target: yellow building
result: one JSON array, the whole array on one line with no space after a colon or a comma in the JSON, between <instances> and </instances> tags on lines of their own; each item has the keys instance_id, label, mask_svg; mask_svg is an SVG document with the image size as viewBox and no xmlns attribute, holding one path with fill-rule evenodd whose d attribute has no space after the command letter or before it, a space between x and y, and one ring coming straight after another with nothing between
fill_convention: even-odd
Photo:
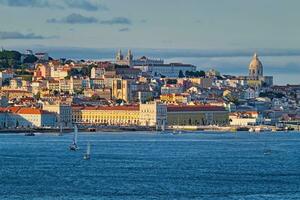
<instances>
[{"instance_id":1,"label":"yellow building","mask_svg":"<svg viewBox=\"0 0 300 200\"><path fill-rule=\"evenodd\" d=\"M88 124L92 124L115 125L139 125L139 116L140 114L138 105L133 105L129 106L107 106L91 107L73 106L72 109L72 119L74 123Z\"/></svg>"},{"instance_id":2,"label":"yellow building","mask_svg":"<svg viewBox=\"0 0 300 200\"><path fill-rule=\"evenodd\" d=\"M180 103L178 104L185 103L189 103L191 100L191 98L189 94L185 93L180 94L176 94L172 93L174 94L164 94L160 95L160 100L163 102L171 104Z\"/></svg>"},{"instance_id":3,"label":"yellow building","mask_svg":"<svg viewBox=\"0 0 300 200\"><path fill-rule=\"evenodd\" d=\"M205 77L201 77L197 78L188 78L188 80L189 80L194 84L198 85L201 88L208 88L212 87L213 82L213 78Z\"/></svg>"},{"instance_id":4,"label":"yellow building","mask_svg":"<svg viewBox=\"0 0 300 200\"><path fill-rule=\"evenodd\" d=\"M132 99L130 85L132 81L133 80L127 79L115 78L112 83L112 97L115 99L122 99L126 101L126 102L130 102Z\"/></svg>"},{"instance_id":5,"label":"yellow building","mask_svg":"<svg viewBox=\"0 0 300 200\"><path fill-rule=\"evenodd\" d=\"M183 125L181 126L188 125L196 126L205 125L227 125L229 122L228 115L228 111L226 111L224 107L215 106L193 105L168 105L167 110L167 121L169 126L176 125Z\"/></svg>"}]
</instances>

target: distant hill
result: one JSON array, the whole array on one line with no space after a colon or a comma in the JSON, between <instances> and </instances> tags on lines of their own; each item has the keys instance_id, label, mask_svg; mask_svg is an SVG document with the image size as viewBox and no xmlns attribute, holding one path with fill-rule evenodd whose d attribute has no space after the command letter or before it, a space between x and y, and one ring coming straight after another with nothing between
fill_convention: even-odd
<instances>
[{"instance_id":1,"label":"distant hill","mask_svg":"<svg viewBox=\"0 0 300 200\"><path fill-rule=\"evenodd\" d=\"M1 51L0 52L0 68L8 68L17 66L23 64L29 63L33 63L37 61L38 60L36 56L32 55L24 55L23 60L22 62L22 55L20 52L12 50L3 50Z\"/></svg>"},{"instance_id":2,"label":"distant hill","mask_svg":"<svg viewBox=\"0 0 300 200\"><path fill-rule=\"evenodd\" d=\"M18 61L20 61L21 57L22 54L20 52L16 51L2 50L4 51L0 51L0 60L12 59Z\"/></svg>"}]
</instances>

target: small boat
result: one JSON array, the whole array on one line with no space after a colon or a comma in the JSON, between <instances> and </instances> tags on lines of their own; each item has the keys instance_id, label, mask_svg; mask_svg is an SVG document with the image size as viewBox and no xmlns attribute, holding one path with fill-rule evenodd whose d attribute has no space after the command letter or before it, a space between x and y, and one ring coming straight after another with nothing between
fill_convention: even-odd
<instances>
[{"instance_id":1,"label":"small boat","mask_svg":"<svg viewBox=\"0 0 300 200\"><path fill-rule=\"evenodd\" d=\"M63 128L61 123L60 125L60 133L59 131L58 136L62 136L63 134Z\"/></svg>"},{"instance_id":2,"label":"small boat","mask_svg":"<svg viewBox=\"0 0 300 200\"><path fill-rule=\"evenodd\" d=\"M74 127L74 132L72 144L69 146L69 148L71 151L75 151L79 149L77 145L77 141L78 129L76 125Z\"/></svg>"},{"instance_id":3,"label":"small boat","mask_svg":"<svg viewBox=\"0 0 300 200\"><path fill-rule=\"evenodd\" d=\"M264 155L270 155L272 152L272 150L270 149L265 149L264 151Z\"/></svg>"},{"instance_id":4,"label":"small boat","mask_svg":"<svg viewBox=\"0 0 300 200\"><path fill-rule=\"evenodd\" d=\"M96 132L96 128L88 128L88 131L91 132Z\"/></svg>"},{"instance_id":5,"label":"small boat","mask_svg":"<svg viewBox=\"0 0 300 200\"><path fill-rule=\"evenodd\" d=\"M254 130L255 129L251 128L250 127L249 132L254 132Z\"/></svg>"},{"instance_id":6,"label":"small boat","mask_svg":"<svg viewBox=\"0 0 300 200\"><path fill-rule=\"evenodd\" d=\"M25 136L35 136L35 133L31 132L27 133L25 133Z\"/></svg>"},{"instance_id":7,"label":"small boat","mask_svg":"<svg viewBox=\"0 0 300 200\"><path fill-rule=\"evenodd\" d=\"M87 149L86 153L83 158L85 159L83 160L89 160L90 158L90 143L87 144Z\"/></svg>"}]
</instances>

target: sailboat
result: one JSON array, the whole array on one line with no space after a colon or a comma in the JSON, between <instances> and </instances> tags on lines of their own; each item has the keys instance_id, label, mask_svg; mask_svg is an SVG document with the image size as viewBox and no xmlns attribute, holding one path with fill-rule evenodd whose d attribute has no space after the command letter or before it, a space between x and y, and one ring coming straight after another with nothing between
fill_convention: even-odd
<instances>
[{"instance_id":1,"label":"sailboat","mask_svg":"<svg viewBox=\"0 0 300 200\"><path fill-rule=\"evenodd\" d=\"M63 134L63 127L61 123L60 126L60 130L58 136L62 136Z\"/></svg>"},{"instance_id":2,"label":"sailboat","mask_svg":"<svg viewBox=\"0 0 300 200\"><path fill-rule=\"evenodd\" d=\"M69 147L69 148L71 151L75 151L79 149L77 145L77 141L78 129L76 125L75 124L74 129L73 142L72 143Z\"/></svg>"},{"instance_id":3,"label":"sailboat","mask_svg":"<svg viewBox=\"0 0 300 200\"><path fill-rule=\"evenodd\" d=\"M83 160L89 160L90 158L90 148L91 146L89 142L87 145L87 149L86 153L83 158L85 159Z\"/></svg>"}]
</instances>

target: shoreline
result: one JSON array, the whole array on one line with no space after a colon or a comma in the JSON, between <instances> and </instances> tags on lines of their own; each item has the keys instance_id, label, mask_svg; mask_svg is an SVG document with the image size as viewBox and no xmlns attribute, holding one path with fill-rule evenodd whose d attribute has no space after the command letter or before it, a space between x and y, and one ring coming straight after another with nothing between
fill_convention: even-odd
<instances>
[{"instance_id":1,"label":"shoreline","mask_svg":"<svg viewBox=\"0 0 300 200\"><path fill-rule=\"evenodd\" d=\"M287 132L285 133L294 132L300 132L297 130L292 130L286 131L282 130L254 132L251 132L247 130L243 129L234 129L227 127L221 127L217 128L215 127L196 129L181 129L169 128L164 131L158 130L153 129L155 128L135 127L102 127L100 128L92 128L94 129L86 128L80 128L79 127L78 132L90 133L99 133L97 134L106 133L112 133L117 132L121 133L136 132L149 132L163 134L170 134L168 133L176 134L197 133L197 132L210 133L214 132L215 133L232 133L232 134L240 132L246 132L254 134L265 133L274 133ZM36 128L32 129L4 129L0 130L0 134L19 134L28 133L55 134L60 132L60 129L57 128L53 129L49 129ZM67 128L62 131L63 134L68 134L73 133L73 128Z\"/></svg>"}]
</instances>

